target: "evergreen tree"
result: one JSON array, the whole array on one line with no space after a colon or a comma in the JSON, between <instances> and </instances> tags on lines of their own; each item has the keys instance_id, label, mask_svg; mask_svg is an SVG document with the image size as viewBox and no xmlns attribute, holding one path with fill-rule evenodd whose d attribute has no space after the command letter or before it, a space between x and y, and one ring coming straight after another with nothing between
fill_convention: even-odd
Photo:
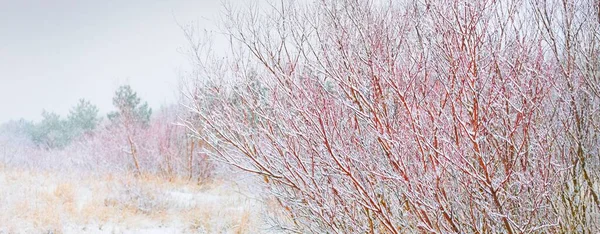
<instances>
[{"instance_id":1,"label":"evergreen tree","mask_svg":"<svg viewBox=\"0 0 600 234\"><path fill-rule=\"evenodd\" d=\"M118 110L108 114L108 118L113 122L118 121L123 122L140 123L145 125L149 122L152 110L148 105L146 101L142 103L136 92L133 91L129 85L125 85L118 88L113 99L113 104Z\"/></svg>"},{"instance_id":2,"label":"evergreen tree","mask_svg":"<svg viewBox=\"0 0 600 234\"><path fill-rule=\"evenodd\" d=\"M31 134L33 142L40 146L51 149L54 148L61 148L67 145L71 140L71 134L67 131L68 123L62 119L58 114L52 112L48 112L44 110L42 113L43 118L41 122L35 125L34 129Z\"/></svg>"},{"instance_id":3,"label":"evergreen tree","mask_svg":"<svg viewBox=\"0 0 600 234\"><path fill-rule=\"evenodd\" d=\"M97 107L84 99L80 99L77 105L70 110L68 118L69 124L74 134L77 135L81 133L92 131L96 128L100 121L98 114L99 111Z\"/></svg>"}]
</instances>

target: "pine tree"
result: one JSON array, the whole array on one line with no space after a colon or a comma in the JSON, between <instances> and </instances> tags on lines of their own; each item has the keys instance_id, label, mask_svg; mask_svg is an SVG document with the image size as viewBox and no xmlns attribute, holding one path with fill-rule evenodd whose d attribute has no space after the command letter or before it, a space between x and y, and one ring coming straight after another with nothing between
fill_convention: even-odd
<instances>
[{"instance_id":1,"label":"pine tree","mask_svg":"<svg viewBox=\"0 0 600 234\"><path fill-rule=\"evenodd\" d=\"M71 140L71 134L67 131L68 125L66 121L62 119L58 114L52 112L48 112L44 110L42 113L43 120L40 123L36 124L32 133L32 138L33 142L42 147L50 149L57 148L61 148L67 145Z\"/></svg>"},{"instance_id":2,"label":"pine tree","mask_svg":"<svg viewBox=\"0 0 600 234\"><path fill-rule=\"evenodd\" d=\"M123 122L140 123L145 125L149 122L152 110L148 105L146 101L142 103L136 92L135 93L129 85L125 85L118 88L113 99L113 104L118 110L108 114L108 118L113 122L118 121Z\"/></svg>"},{"instance_id":3,"label":"pine tree","mask_svg":"<svg viewBox=\"0 0 600 234\"><path fill-rule=\"evenodd\" d=\"M68 118L69 124L72 131L76 135L94 130L100 122L100 118L98 115L99 111L97 107L84 99L80 99L77 105L70 110Z\"/></svg>"}]
</instances>

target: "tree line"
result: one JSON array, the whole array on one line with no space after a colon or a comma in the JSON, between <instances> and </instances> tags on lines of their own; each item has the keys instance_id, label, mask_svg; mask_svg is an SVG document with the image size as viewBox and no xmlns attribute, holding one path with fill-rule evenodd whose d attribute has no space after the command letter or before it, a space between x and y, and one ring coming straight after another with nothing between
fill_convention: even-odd
<instances>
[{"instance_id":1,"label":"tree line","mask_svg":"<svg viewBox=\"0 0 600 234\"><path fill-rule=\"evenodd\" d=\"M75 140L86 134L93 134L93 131L100 126L104 119L99 114L99 110L97 106L84 99L80 99L75 106L70 109L68 114L65 118L51 111L43 110L42 114L42 119L38 122L29 121L22 119L13 123L13 130L24 135L29 139L37 146L46 149L59 149L65 147ZM134 90L129 85L119 86L113 97L113 104L117 110L111 112L107 114L108 125L117 125L127 121L141 125L148 125L153 110L148 106L147 102L142 102Z\"/></svg>"}]
</instances>

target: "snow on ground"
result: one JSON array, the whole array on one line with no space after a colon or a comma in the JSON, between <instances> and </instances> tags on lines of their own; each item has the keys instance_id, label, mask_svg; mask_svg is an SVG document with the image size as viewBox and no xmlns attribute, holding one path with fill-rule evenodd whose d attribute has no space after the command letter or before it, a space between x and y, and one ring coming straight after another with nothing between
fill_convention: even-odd
<instances>
[{"instance_id":1,"label":"snow on ground","mask_svg":"<svg viewBox=\"0 0 600 234\"><path fill-rule=\"evenodd\" d=\"M0 234L9 233L269 233L278 232L267 228L265 210L274 209L261 200L255 186L237 177L231 180L219 179L210 182L199 184L180 178L168 180L149 175L138 177L128 174L114 174L98 175L70 172L43 171L4 166L0 165Z\"/></svg>"}]
</instances>

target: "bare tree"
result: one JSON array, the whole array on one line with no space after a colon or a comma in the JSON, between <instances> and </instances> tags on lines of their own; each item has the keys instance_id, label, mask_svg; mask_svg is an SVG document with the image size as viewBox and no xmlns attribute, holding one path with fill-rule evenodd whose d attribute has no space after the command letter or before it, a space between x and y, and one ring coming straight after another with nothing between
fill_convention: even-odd
<instances>
[{"instance_id":1,"label":"bare tree","mask_svg":"<svg viewBox=\"0 0 600 234\"><path fill-rule=\"evenodd\" d=\"M598 8L594 7L595 1L535 1L535 16L549 55L548 59L554 62L550 76L556 95L551 100L554 114L552 119L556 141L552 151L560 155L564 166L563 183L559 186L560 191L552 204L561 216L560 231L567 232L595 233L600 229L600 198L600 179L600 159L598 150L600 117L599 112L600 102L599 49L600 38L598 21L592 20L598 14Z\"/></svg>"},{"instance_id":2,"label":"bare tree","mask_svg":"<svg viewBox=\"0 0 600 234\"><path fill-rule=\"evenodd\" d=\"M597 55L597 21L590 20L594 15L593 1L564 2L562 10L550 10L553 3L538 1L392 1L323 0L308 4L281 1L265 12L253 7L244 13L228 7L225 23L226 34L231 40L231 53L224 59L217 59L189 32L192 59L197 66L183 91L188 98L185 104L201 121L187 124L209 145L212 156L246 171L261 175L292 219L291 231L323 233L358 233L451 232L502 233L597 231L599 208L595 199L598 189L598 134Z\"/></svg>"}]
</instances>

